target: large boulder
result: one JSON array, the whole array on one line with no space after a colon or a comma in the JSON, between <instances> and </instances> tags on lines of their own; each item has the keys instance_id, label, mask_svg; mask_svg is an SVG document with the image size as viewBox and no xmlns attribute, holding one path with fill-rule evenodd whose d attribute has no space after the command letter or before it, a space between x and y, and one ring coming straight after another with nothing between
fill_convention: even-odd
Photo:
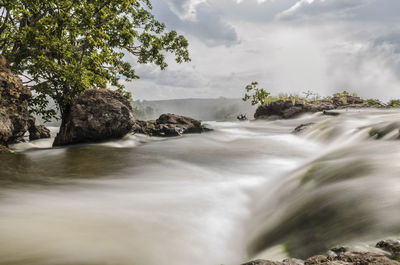
<instances>
[{"instance_id":1,"label":"large boulder","mask_svg":"<svg viewBox=\"0 0 400 265\"><path fill-rule=\"evenodd\" d=\"M30 115L28 109L28 101L31 97L31 93L29 88L23 85L22 80L17 76L11 73L10 69L7 66L5 59L0 56L0 144L5 146L21 139L29 128Z\"/></svg>"},{"instance_id":2,"label":"large boulder","mask_svg":"<svg viewBox=\"0 0 400 265\"><path fill-rule=\"evenodd\" d=\"M120 138L130 132L135 121L133 116L132 107L129 101L117 92L104 89L93 89L85 92L76 99L73 103L70 112L63 120L60 130L55 139L53 146L60 146L73 144L104 141L110 139Z\"/></svg>"},{"instance_id":3,"label":"large boulder","mask_svg":"<svg viewBox=\"0 0 400 265\"><path fill-rule=\"evenodd\" d=\"M135 133L139 133L146 134L152 136L170 137L175 136L179 136L183 134L194 133L201 133L205 131L209 130L202 125L200 121L191 118L168 113L170 114L162 114L157 120L153 121L137 121L133 127L132 131Z\"/></svg>"}]
</instances>

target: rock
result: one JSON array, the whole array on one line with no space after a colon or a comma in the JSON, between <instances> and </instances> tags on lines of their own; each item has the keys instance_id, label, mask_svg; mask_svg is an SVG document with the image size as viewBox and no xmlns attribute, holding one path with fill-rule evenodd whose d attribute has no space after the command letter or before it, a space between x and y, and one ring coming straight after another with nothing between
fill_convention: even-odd
<instances>
[{"instance_id":1,"label":"rock","mask_svg":"<svg viewBox=\"0 0 400 265\"><path fill-rule=\"evenodd\" d=\"M349 249L343 246L337 246L330 249L330 251L331 251L337 255L342 253L346 253L348 250Z\"/></svg>"},{"instance_id":2,"label":"rock","mask_svg":"<svg viewBox=\"0 0 400 265\"><path fill-rule=\"evenodd\" d=\"M400 259L400 242L396 240L381 240L383 241L379 241L376 245L376 247L384 250L390 253L392 258L398 259L399 257Z\"/></svg>"},{"instance_id":3,"label":"rock","mask_svg":"<svg viewBox=\"0 0 400 265\"><path fill-rule=\"evenodd\" d=\"M28 101L31 97L31 93L28 87L24 86L21 79L17 76L11 73L10 69L7 66L4 58L0 55L0 144L6 146L11 143L13 143L22 138L28 129L29 125L30 115L28 109Z\"/></svg>"},{"instance_id":4,"label":"rock","mask_svg":"<svg viewBox=\"0 0 400 265\"><path fill-rule=\"evenodd\" d=\"M244 121L248 120L248 119L245 114L241 114L237 116L237 119L240 121Z\"/></svg>"},{"instance_id":5,"label":"rock","mask_svg":"<svg viewBox=\"0 0 400 265\"><path fill-rule=\"evenodd\" d=\"M247 263L241 264L244 265L282 265L285 263L281 262L276 262L264 260L255 260L257 261L252 261Z\"/></svg>"},{"instance_id":6,"label":"rock","mask_svg":"<svg viewBox=\"0 0 400 265\"><path fill-rule=\"evenodd\" d=\"M49 138L51 137L50 130L43 125L35 125L35 118L33 117L32 116L30 120L29 135L29 140L31 141L45 138Z\"/></svg>"},{"instance_id":7,"label":"rock","mask_svg":"<svg viewBox=\"0 0 400 265\"><path fill-rule=\"evenodd\" d=\"M306 124L301 124L295 128L292 132L292 133L296 134L301 132L309 128L315 124L316 123L304 123Z\"/></svg>"},{"instance_id":8,"label":"rock","mask_svg":"<svg viewBox=\"0 0 400 265\"><path fill-rule=\"evenodd\" d=\"M139 133L146 134L152 136L171 137L175 136L179 136L183 134L194 133L201 133L210 130L201 125L201 121L186 117L173 114L162 114L157 120L149 121L136 121L131 130L135 133Z\"/></svg>"},{"instance_id":9,"label":"rock","mask_svg":"<svg viewBox=\"0 0 400 265\"><path fill-rule=\"evenodd\" d=\"M5 146L1 145L0 146L0 154L3 153L13 153L13 151L12 151Z\"/></svg>"},{"instance_id":10,"label":"rock","mask_svg":"<svg viewBox=\"0 0 400 265\"><path fill-rule=\"evenodd\" d=\"M346 94L342 94L335 94L332 99L332 102L335 106L340 107L353 106L351 107L357 106L361 107L362 106L369 106L366 104L364 104L364 100L357 96Z\"/></svg>"},{"instance_id":11,"label":"rock","mask_svg":"<svg viewBox=\"0 0 400 265\"><path fill-rule=\"evenodd\" d=\"M254 116L255 119L274 119L278 118L287 119L294 118L302 114L307 113L313 113L323 111L325 115L329 115L336 116L340 114L336 112L326 112L333 109L356 108L360 108L371 107L367 104L365 104L363 100L359 97L350 95L342 94L338 94L333 97L328 99L312 101L308 101L296 100L292 101L291 99L279 100L272 102L267 105L263 105L258 107Z\"/></svg>"},{"instance_id":12,"label":"rock","mask_svg":"<svg viewBox=\"0 0 400 265\"><path fill-rule=\"evenodd\" d=\"M304 113L311 112L311 113L316 112L327 110L335 109L336 107L334 104L328 101L312 102L304 102L300 100L293 102L290 100L278 100L267 105L263 105L257 108L256 112L254 115L254 119L262 119L281 118L285 119L294 118Z\"/></svg>"},{"instance_id":13,"label":"rock","mask_svg":"<svg viewBox=\"0 0 400 265\"><path fill-rule=\"evenodd\" d=\"M104 89L94 89L86 91L77 98L73 103L70 112L63 120L60 130L55 139L53 146L61 146L71 144L94 142L99 142L111 139L120 138L130 132L135 122L133 116L132 107L129 101L117 92Z\"/></svg>"},{"instance_id":14,"label":"rock","mask_svg":"<svg viewBox=\"0 0 400 265\"><path fill-rule=\"evenodd\" d=\"M345 253L341 253L337 255L333 256L329 256L319 255L311 257L304 261L296 259L291 259L280 262L276 262L265 260L258 260L243 264L241 265L303 265L301 264L308 265L400 265L400 262L392 260L381 254L370 253L368 252L364 253L358 252L347 252Z\"/></svg>"},{"instance_id":15,"label":"rock","mask_svg":"<svg viewBox=\"0 0 400 265\"><path fill-rule=\"evenodd\" d=\"M304 265L318 265L322 264L327 265L400 265L400 263L396 261L392 260L381 254L369 253L370 252L365 253L355 252L346 252L333 257L332 256L328 257L324 256L315 256L310 258L305 261Z\"/></svg>"},{"instance_id":16,"label":"rock","mask_svg":"<svg viewBox=\"0 0 400 265\"><path fill-rule=\"evenodd\" d=\"M338 112L328 111L324 110L323 113L323 115L332 116L338 116L341 114Z\"/></svg>"}]
</instances>

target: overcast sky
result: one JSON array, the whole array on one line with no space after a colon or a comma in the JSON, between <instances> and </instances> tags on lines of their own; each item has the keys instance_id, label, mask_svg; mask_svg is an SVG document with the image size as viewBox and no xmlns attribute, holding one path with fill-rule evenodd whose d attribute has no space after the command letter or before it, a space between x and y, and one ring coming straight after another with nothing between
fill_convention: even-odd
<instances>
[{"instance_id":1,"label":"overcast sky","mask_svg":"<svg viewBox=\"0 0 400 265\"><path fill-rule=\"evenodd\" d=\"M309 90L325 95L344 90L355 92L365 97L386 99L400 97L400 0L153 0L153 12L160 21L165 22L169 29L175 29L189 40L192 62L179 65L171 61L167 70L161 71L154 66L148 65L136 66L141 79L127 85L137 99L149 99L238 97L242 97L245 85L253 81L258 81L260 86L275 94L284 93L300 94Z\"/></svg>"}]
</instances>

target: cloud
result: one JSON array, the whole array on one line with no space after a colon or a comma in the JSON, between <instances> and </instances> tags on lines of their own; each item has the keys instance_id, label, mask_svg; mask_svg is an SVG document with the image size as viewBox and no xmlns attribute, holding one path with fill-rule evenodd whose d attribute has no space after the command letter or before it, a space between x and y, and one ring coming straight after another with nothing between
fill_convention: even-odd
<instances>
[{"instance_id":1,"label":"cloud","mask_svg":"<svg viewBox=\"0 0 400 265\"><path fill-rule=\"evenodd\" d=\"M280 13L277 17L280 19L288 20L299 19L303 19L311 17L322 17L326 18L328 17L337 19L353 15L351 11L357 8L370 4L372 0L299 0L297 3L288 9Z\"/></svg>"},{"instance_id":2,"label":"cloud","mask_svg":"<svg viewBox=\"0 0 400 265\"><path fill-rule=\"evenodd\" d=\"M235 30L228 22L223 19L223 12L219 8L204 0L158 0L154 2L154 11L158 19L166 23L170 27L185 33L185 35L192 35L208 45L213 46L223 45L228 46L233 45L239 42L237 34Z\"/></svg>"},{"instance_id":3,"label":"cloud","mask_svg":"<svg viewBox=\"0 0 400 265\"><path fill-rule=\"evenodd\" d=\"M137 70L142 79L128 85L138 99L160 99L194 97L242 97L244 85L257 80L260 85L274 94L285 93L301 94L305 91L312 90L322 95L328 95L346 88L365 97L388 99L400 96L400 19L397 13L400 8L400 0L275 0L261 2L256 0L206 0L202 1L176 0L158 0L153 2L156 17L172 29L177 29L189 39L192 63L177 65L170 59L169 67L163 72L152 66L139 66Z\"/></svg>"}]
</instances>

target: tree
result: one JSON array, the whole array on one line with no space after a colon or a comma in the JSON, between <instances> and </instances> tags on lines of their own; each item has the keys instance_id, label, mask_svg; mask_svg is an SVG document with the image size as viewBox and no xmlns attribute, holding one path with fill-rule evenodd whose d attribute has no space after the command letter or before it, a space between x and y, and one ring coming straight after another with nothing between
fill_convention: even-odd
<instances>
[{"instance_id":1,"label":"tree","mask_svg":"<svg viewBox=\"0 0 400 265\"><path fill-rule=\"evenodd\" d=\"M256 104L263 105L264 105L268 103L268 100L270 96L270 93L269 93L262 88L258 88L258 82L252 82L252 83L246 86L245 88L246 92L242 100L245 101L249 100L249 99L253 100L251 102L252 105L258 105Z\"/></svg>"},{"instance_id":2,"label":"tree","mask_svg":"<svg viewBox=\"0 0 400 265\"><path fill-rule=\"evenodd\" d=\"M187 40L175 31L168 31L165 25L155 19L151 12L152 7L149 0L0 0L0 52L5 57L14 73L23 76L26 84L30 86L33 92L33 97L31 101L31 110L47 120L56 116L56 111L48 105L53 99L62 117L68 113L73 100L84 91L91 88L106 88L110 86L114 87L124 95L130 96L124 89L122 81L131 81L138 78L133 68L126 60L126 56L132 55L136 57L138 64L154 63L162 69L167 68L166 53L172 53L178 63L190 61Z\"/></svg>"}]
</instances>

